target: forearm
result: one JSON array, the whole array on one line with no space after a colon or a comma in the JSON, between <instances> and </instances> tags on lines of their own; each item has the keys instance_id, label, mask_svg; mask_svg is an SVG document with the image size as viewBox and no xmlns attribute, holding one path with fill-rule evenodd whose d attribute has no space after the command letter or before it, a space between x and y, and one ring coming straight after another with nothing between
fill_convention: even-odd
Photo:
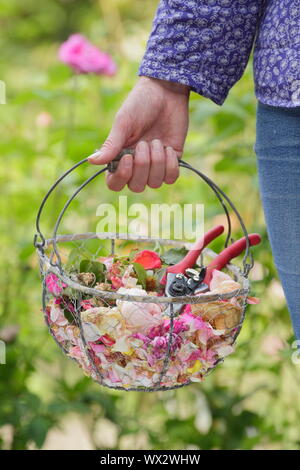
<instances>
[{"instance_id":1,"label":"forearm","mask_svg":"<svg viewBox=\"0 0 300 470\"><path fill-rule=\"evenodd\" d=\"M151 34L148 41L147 48L139 69L139 75L147 76L181 84L219 104L223 103L230 89L242 75L248 62L261 12L264 0L248 0L244 2L237 0L217 0L212 4L205 1L187 0L161 0L154 20Z\"/></svg>"},{"instance_id":2,"label":"forearm","mask_svg":"<svg viewBox=\"0 0 300 470\"><path fill-rule=\"evenodd\" d=\"M188 96L189 96L191 90L190 86L181 84L182 83L173 82L162 79L158 79L154 77L146 76L141 76L140 81L144 83L141 84L153 83L158 85L162 88L171 92L181 94Z\"/></svg>"}]
</instances>

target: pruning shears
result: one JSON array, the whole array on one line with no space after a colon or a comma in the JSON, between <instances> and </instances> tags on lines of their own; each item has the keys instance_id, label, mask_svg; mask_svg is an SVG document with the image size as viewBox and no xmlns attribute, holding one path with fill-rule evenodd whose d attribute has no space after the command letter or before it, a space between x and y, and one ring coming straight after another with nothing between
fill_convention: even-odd
<instances>
[{"instance_id":1,"label":"pruning shears","mask_svg":"<svg viewBox=\"0 0 300 470\"><path fill-rule=\"evenodd\" d=\"M162 277L160 283L164 285L167 283L167 278L171 279L173 277L167 275L172 274L184 273L188 268L192 268L195 264L198 258L205 247L212 241L224 232L224 225L218 225L207 232L195 243L193 247L180 262L167 268L165 273Z\"/></svg>"},{"instance_id":2,"label":"pruning shears","mask_svg":"<svg viewBox=\"0 0 300 470\"><path fill-rule=\"evenodd\" d=\"M241 238L227 247L210 262L208 266L202 267L199 271L192 268L205 246L206 246L224 231L224 227L219 225L206 233L194 246L180 262L173 266L168 267L165 274L162 278L161 283L165 285L165 294L169 297L183 296L203 293L208 291L214 268L220 270L234 258L241 254L247 246L247 242L246 237ZM255 233L248 235L250 247L260 243L261 239L259 234ZM175 303L173 307L174 312L179 313L184 304ZM167 310L171 310L169 306Z\"/></svg>"}]
</instances>

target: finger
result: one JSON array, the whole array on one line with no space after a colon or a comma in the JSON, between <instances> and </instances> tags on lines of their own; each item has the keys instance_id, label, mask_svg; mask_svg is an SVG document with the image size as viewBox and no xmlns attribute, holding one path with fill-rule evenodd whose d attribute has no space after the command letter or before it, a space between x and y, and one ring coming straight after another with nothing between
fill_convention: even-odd
<instances>
[{"instance_id":1,"label":"finger","mask_svg":"<svg viewBox=\"0 0 300 470\"><path fill-rule=\"evenodd\" d=\"M108 173L106 177L106 181L109 188L114 191L121 191L131 178L133 169L133 158L131 154L127 154L122 157L119 163L117 169L114 173Z\"/></svg>"},{"instance_id":2,"label":"finger","mask_svg":"<svg viewBox=\"0 0 300 470\"><path fill-rule=\"evenodd\" d=\"M150 142L151 157L151 161L149 174L148 181L148 186L152 188L159 188L162 184L164 180L165 174L165 151L163 146L160 140L155 139Z\"/></svg>"},{"instance_id":3,"label":"finger","mask_svg":"<svg viewBox=\"0 0 300 470\"><path fill-rule=\"evenodd\" d=\"M107 163L111 161L115 158L125 145L128 137L129 131L129 121L125 115L121 115L116 117L110 132L106 140L100 149L88 158L88 160L90 163L98 165Z\"/></svg>"},{"instance_id":4,"label":"finger","mask_svg":"<svg viewBox=\"0 0 300 470\"><path fill-rule=\"evenodd\" d=\"M150 167L150 151L148 143L144 141L140 141L137 145L135 149L135 153L134 157L132 178L130 180L128 184L129 189L134 192L141 192L145 189L148 179Z\"/></svg>"},{"instance_id":5,"label":"finger","mask_svg":"<svg viewBox=\"0 0 300 470\"><path fill-rule=\"evenodd\" d=\"M172 147L167 147L166 150L166 168L164 182L168 184L173 184L177 179L179 175L179 164L178 160L177 153Z\"/></svg>"}]
</instances>

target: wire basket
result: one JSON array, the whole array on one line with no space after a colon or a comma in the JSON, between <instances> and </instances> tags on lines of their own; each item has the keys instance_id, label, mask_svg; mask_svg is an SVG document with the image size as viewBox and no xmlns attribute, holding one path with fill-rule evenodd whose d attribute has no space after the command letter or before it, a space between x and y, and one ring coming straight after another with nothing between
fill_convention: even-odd
<instances>
[{"instance_id":1,"label":"wire basket","mask_svg":"<svg viewBox=\"0 0 300 470\"><path fill-rule=\"evenodd\" d=\"M247 242L243 261L243 269L232 263L228 263L226 268L231 280L218 292L209 292L198 295L173 296L161 295L136 285L126 289L108 289L107 283L96 282L95 273L91 272L80 273L77 268L66 266L62 259L61 253L66 243L84 243L90 239L109 240L111 260L116 254L116 248L123 238L137 244L157 243L157 239L111 233L89 233L65 235L58 235L60 224L66 211L79 192L98 176L106 171L114 172L121 157L132 150L124 150L115 160L99 170L80 185L68 200L58 216L51 238L46 239L40 230L40 219L46 202L51 194L68 174L86 162L87 158L79 162L63 174L47 192L37 214L34 244L38 252L43 285L43 309L45 320L54 339L64 353L78 364L86 374L103 386L124 391L160 391L180 388L195 382L200 382L229 354L234 351L234 344L242 326L250 288L248 274L253 265L248 234L241 216L226 194L208 177L182 160L178 164L193 172L210 186L225 212L227 220L226 248L231 241L231 223L228 207L236 214ZM191 248L192 243L170 240L159 240L160 245ZM218 256L210 248L204 248L200 261ZM97 253L93 253L92 262L97 259ZM182 309L178 312L178 303Z\"/></svg>"}]
</instances>

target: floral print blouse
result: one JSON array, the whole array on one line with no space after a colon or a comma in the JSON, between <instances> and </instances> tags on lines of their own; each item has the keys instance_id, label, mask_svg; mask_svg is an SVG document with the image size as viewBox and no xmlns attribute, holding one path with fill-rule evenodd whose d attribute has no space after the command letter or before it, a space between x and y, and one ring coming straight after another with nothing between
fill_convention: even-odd
<instances>
[{"instance_id":1,"label":"floral print blouse","mask_svg":"<svg viewBox=\"0 0 300 470\"><path fill-rule=\"evenodd\" d=\"M275 106L292 107L300 106L300 0L161 0L156 13L145 53L139 68L139 75L148 76L189 85L192 90L222 105L231 87L241 78L248 62L251 51L254 43L254 67L255 89L257 99L263 103Z\"/></svg>"}]
</instances>

